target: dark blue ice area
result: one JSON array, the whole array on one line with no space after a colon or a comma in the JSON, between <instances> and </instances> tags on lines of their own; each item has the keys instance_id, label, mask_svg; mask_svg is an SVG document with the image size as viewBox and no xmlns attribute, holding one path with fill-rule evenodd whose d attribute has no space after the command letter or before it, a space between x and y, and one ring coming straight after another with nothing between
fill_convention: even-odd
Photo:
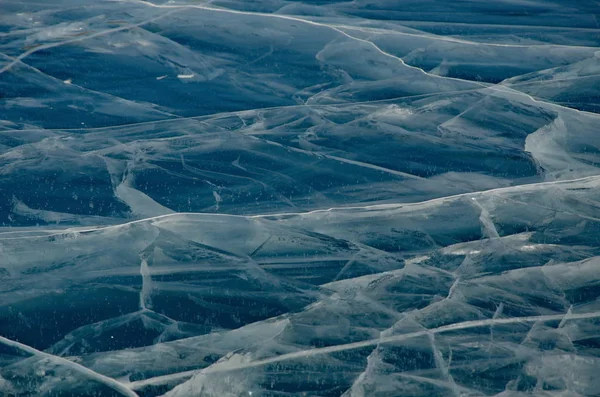
<instances>
[{"instance_id":1,"label":"dark blue ice area","mask_svg":"<svg viewBox=\"0 0 600 397\"><path fill-rule=\"evenodd\" d=\"M164 397L593 397L600 392L600 129L600 4L595 0L357 0L351 1L197 0L0 0L0 397L119 396Z\"/></svg>"}]
</instances>

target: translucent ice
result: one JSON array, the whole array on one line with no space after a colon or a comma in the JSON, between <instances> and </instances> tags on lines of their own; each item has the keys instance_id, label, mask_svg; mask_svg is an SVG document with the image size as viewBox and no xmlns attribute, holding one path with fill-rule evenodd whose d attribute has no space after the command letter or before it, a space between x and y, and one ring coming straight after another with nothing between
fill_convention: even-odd
<instances>
[{"instance_id":1,"label":"translucent ice","mask_svg":"<svg viewBox=\"0 0 600 397\"><path fill-rule=\"evenodd\" d=\"M342 396L346 397L439 396L597 396L600 388L600 74L600 7L595 1L460 1L423 0L287 1L145 1L139 0L34 2L0 1L0 396Z\"/></svg>"}]
</instances>

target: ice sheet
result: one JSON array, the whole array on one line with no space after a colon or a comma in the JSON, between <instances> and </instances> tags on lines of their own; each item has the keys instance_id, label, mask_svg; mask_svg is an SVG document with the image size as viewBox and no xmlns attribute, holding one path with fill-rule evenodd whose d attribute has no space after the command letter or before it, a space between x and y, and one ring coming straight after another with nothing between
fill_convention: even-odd
<instances>
[{"instance_id":1,"label":"ice sheet","mask_svg":"<svg viewBox=\"0 0 600 397\"><path fill-rule=\"evenodd\" d=\"M366 0L344 1L217 0L209 1L24 1L0 1L0 396L342 396L346 397L445 396L596 396L600 387L600 50L599 5L593 0L409 1Z\"/></svg>"}]
</instances>

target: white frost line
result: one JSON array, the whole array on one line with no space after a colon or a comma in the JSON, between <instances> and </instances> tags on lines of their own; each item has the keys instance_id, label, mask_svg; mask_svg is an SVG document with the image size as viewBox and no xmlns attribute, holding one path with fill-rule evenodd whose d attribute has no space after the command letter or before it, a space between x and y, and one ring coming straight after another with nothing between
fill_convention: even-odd
<instances>
[{"instance_id":1,"label":"white frost line","mask_svg":"<svg viewBox=\"0 0 600 397\"><path fill-rule=\"evenodd\" d=\"M436 96L472 93L486 89L495 89L498 91L504 91L494 87L498 86L508 88L510 91L512 86L518 86L518 84L505 85L501 82L494 86L481 87L469 89L448 91L404 96L375 100L371 100L352 102L344 102L321 104L302 104L277 106L231 111L220 112L204 115L197 116L179 117L176 120L172 118L156 120L112 125L108 126L84 128L56 128L34 129L11 129L3 131L5 132L12 132L49 131L67 132L74 131L96 131L109 130L118 128L135 127L146 125L152 125L176 121L180 122L189 120L192 121L209 122L224 117L238 116L245 113L254 113L299 108L320 109L324 109L332 107L349 107L365 105L372 105L389 103L393 104L397 101L409 99L426 98ZM547 106L554 107L564 110L586 115L586 116L599 117L597 113L589 112L534 98L530 95L517 90L511 90L515 95L523 95L537 103L541 103Z\"/></svg>"},{"instance_id":2,"label":"white frost line","mask_svg":"<svg viewBox=\"0 0 600 397\"><path fill-rule=\"evenodd\" d=\"M451 390L455 397L460 397L464 395L461 391L461 389L455 382L452 376L449 371L450 364L446 364L442 353L440 349L439 349L435 340L435 333L429 333L428 336L434 356L436 366L440 371L448 384L445 386Z\"/></svg>"},{"instance_id":3,"label":"white frost line","mask_svg":"<svg viewBox=\"0 0 600 397\"><path fill-rule=\"evenodd\" d=\"M577 31L598 33L598 28L583 28L560 26L549 26L514 24L494 24L488 23L484 24L476 23L454 22L441 22L433 21L411 20L403 20L400 22L407 23L416 26L436 26L440 25L447 26L474 26L481 27L504 28L511 30L522 28L526 28L538 30L566 31ZM600 6L600 1L592 0L597 2Z\"/></svg>"},{"instance_id":4,"label":"white frost line","mask_svg":"<svg viewBox=\"0 0 600 397\"><path fill-rule=\"evenodd\" d=\"M174 10L138 23L105 30L89 35L83 36L60 42L41 45L31 49L21 54L8 64L0 69L0 74L11 69L16 64L35 52L68 44L83 41L92 38L130 29L141 26L154 21L164 18L164 17L179 11L180 10Z\"/></svg>"},{"instance_id":5,"label":"white frost line","mask_svg":"<svg viewBox=\"0 0 600 397\"><path fill-rule=\"evenodd\" d=\"M355 37L333 25L318 22L288 15L274 14L259 12L253 12L227 9L208 6L191 4L189 5L179 5L157 4L142 0L126 0L122 2L142 4L152 7L170 9L188 9L192 8L216 12L241 15L254 16L287 20L330 29L352 40L364 43L370 45L377 51L383 55L392 58L408 68L416 70L433 78L438 78L444 80L453 80L481 87L487 87L491 84L485 84L457 78L432 75L417 67L406 64L401 58L383 50L371 41Z\"/></svg>"},{"instance_id":6,"label":"white frost line","mask_svg":"<svg viewBox=\"0 0 600 397\"><path fill-rule=\"evenodd\" d=\"M311 357L323 354L335 353L383 344L408 340L417 337L465 329L504 324L556 321L565 319L565 314L533 316L510 318L497 318L468 321L446 325L441 327L363 341L320 348L309 349L256 361L229 366L209 367L201 370L189 371L156 377L127 384L134 391L149 385L159 385L170 381L187 378L193 375L201 373L217 373L259 367L266 365L295 359ZM588 313L570 314L568 321L600 318L600 311Z\"/></svg>"},{"instance_id":7,"label":"white frost line","mask_svg":"<svg viewBox=\"0 0 600 397\"><path fill-rule=\"evenodd\" d=\"M376 165L355 160L348 159L341 157L317 152L313 152L298 148L286 145L260 137L254 137L268 144L282 148L289 151L305 154L306 155L319 157L340 162L374 170L389 174L403 177L408 179L425 180L426 178L421 177L408 173L391 169ZM168 139L177 139L178 137L173 138L165 138Z\"/></svg>"},{"instance_id":8,"label":"white frost line","mask_svg":"<svg viewBox=\"0 0 600 397\"><path fill-rule=\"evenodd\" d=\"M426 98L438 95L447 95L476 92L485 88L478 87L478 88L433 93L412 95L376 100L371 100L352 102L344 102L321 104L302 104L275 106L242 110L220 112L204 115L197 116L179 117L177 121L205 121L209 122L218 118L227 117L238 116L245 113L260 112L300 108L318 109L332 107L348 106L347 107L385 103L394 103L395 101L407 99ZM2 131L4 132L13 132L48 131L58 131L62 132L79 131L83 130L88 131L97 131L108 130L118 128L133 127L163 123L174 121L173 117L168 119L164 119L113 125L109 126L82 128L57 128L35 129L12 129ZM595 112L588 114L599 116ZM577 109L568 109L577 111Z\"/></svg>"},{"instance_id":9,"label":"white frost line","mask_svg":"<svg viewBox=\"0 0 600 397\"><path fill-rule=\"evenodd\" d=\"M479 46L501 47L516 48L546 48L550 47L563 48L576 48L591 49L598 48L593 46L554 44L549 43L541 44L512 44L492 43L471 41L450 36L444 36L433 34L418 34L380 28L376 28L338 24L333 24L330 26L333 26L344 29L360 31L364 33L370 33L384 35L401 35L422 38L431 40L444 41L455 43Z\"/></svg>"},{"instance_id":10,"label":"white frost line","mask_svg":"<svg viewBox=\"0 0 600 397\"><path fill-rule=\"evenodd\" d=\"M303 212L278 213L268 214L244 215L217 213L207 213L179 212L130 221L114 225L94 227L83 229L79 229L76 227L60 230L56 230L56 233L42 234L36 236L26 237L11 237L3 238L2 235L16 233L24 233L30 231L4 232L0 232L0 241L5 240L18 240L23 239L46 238L72 233L77 234L116 229L142 223L157 221L179 216L195 216L199 215L209 217L224 217L248 219L276 218L281 217L300 216L304 216L321 213L327 213L339 211L358 210L378 210L395 209L426 206L472 196L480 196L491 194L514 191L532 191L544 186L563 185L567 185L574 182L596 181L600 182L600 175L595 175L586 177L567 180L552 181L497 188L482 191L470 192L437 198L420 202L379 204L362 206L334 207ZM54 230L45 229L46 232L53 232ZM34 229L31 233L36 233Z\"/></svg>"},{"instance_id":11,"label":"white frost line","mask_svg":"<svg viewBox=\"0 0 600 397\"><path fill-rule=\"evenodd\" d=\"M474 92L484 88L494 88L493 84L489 86L483 85L481 87L470 89L451 91L440 93L412 95L395 98L370 101L364 101L348 103L336 103L317 105L309 105L305 104L301 105L277 106L229 112L223 112L200 116L180 117L179 120L200 120L223 116L239 114L246 112L276 110L290 108L300 108L304 107L315 108L324 108L334 106L349 106L390 102L399 99L426 97L443 94L463 93ZM337 30L334 25L329 25L284 15L249 12L195 5L159 5L140 0L127 0L126 2L138 3L157 8L174 8L178 9L193 8L197 8L220 12L249 15L267 16L284 19L289 19L325 27ZM54 44L53 47L69 43L73 41L80 41L101 34L106 34L139 26L171 14L167 13L154 19L137 24L118 28L92 35ZM598 114L568 107L555 103L535 99L531 96L519 91L514 93L524 95L536 102L592 116L598 116ZM145 125L172 121L174 119L166 119L143 122L125 124L103 127L85 128L86 131L98 130L121 127ZM82 130L79 128L70 129L44 129L47 131L77 131ZM40 49L40 46L21 55L23 58ZM342 32L339 32L355 40L362 40ZM1 74L4 70L15 65L8 65L4 68L0 70ZM453 78L431 75L432 77L452 79ZM463 82L474 83L468 80L456 79ZM159 76L157 80L167 77ZM21 132L31 130L15 130ZM415 68L424 73L423 69ZM15 62L20 60L21 58L17 58ZM372 46L374 43L368 41ZM517 82L514 86L518 86Z\"/></svg>"},{"instance_id":12,"label":"white frost line","mask_svg":"<svg viewBox=\"0 0 600 397\"><path fill-rule=\"evenodd\" d=\"M142 256L140 260L141 260L140 269L140 275L142 279L142 286L139 297L139 302L140 310L144 311L152 308L152 289L153 287L152 278L146 258Z\"/></svg>"},{"instance_id":13,"label":"white frost line","mask_svg":"<svg viewBox=\"0 0 600 397\"><path fill-rule=\"evenodd\" d=\"M355 165L361 167L367 168L386 173L403 177L410 179L422 180L426 180L426 178L417 176L409 173L394 170L372 164L354 160L344 158L332 155L324 154L319 154L329 159L338 161L349 164Z\"/></svg>"},{"instance_id":14,"label":"white frost line","mask_svg":"<svg viewBox=\"0 0 600 397\"><path fill-rule=\"evenodd\" d=\"M591 78L595 78L600 77L600 74L589 74L591 75L577 76L566 78L547 80L521 81L512 82L509 80L513 78L511 78L504 81L498 85L503 85L509 87L518 87L530 85L546 85L549 83L557 83L571 81L581 80ZM532 75L539 72L533 72L522 76ZM545 69L543 71L558 69L558 67L555 68ZM517 77L523 77L521 76L514 76Z\"/></svg>"},{"instance_id":15,"label":"white frost line","mask_svg":"<svg viewBox=\"0 0 600 397\"><path fill-rule=\"evenodd\" d=\"M35 356L40 356L49 359L73 370L82 373L104 385L128 397L139 397L136 393L121 383L111 378L96 372L86 367L74 362L61 357L46 353L29 346L16 341L11 340L4 337L0 336L0 343L23 351L31 354Z\"/></svg>"},{"instance_id":16,"label":"white frost line","mask_svg":"<svg viewBox=\"0 0 600 397\"><path fill-rule=\"evenodd\" d=\"M143 4L151 7L171 9L183 9L195 8L210 11L242 15L267 17L288 20L331 29L352 40L362 42L372 46L375 50L388 57L395 59L408 68L414 69L432 78L438 78L444 80L452 80L471 84L480 87L476 89L487 88L491 88L500 91L504 91L498 88L496 84L487 84L451 77L433 75L417 67L406 64L403 59L387 52L383 50L371 41L355 37L347 33L333 25L326 24L288 15L274 14L234 10L200 5L176 5L156 4L143 0L125 0L124 2ZM553 106L578 112L597 116L597 114L566 107L555 103L542 101L534 99L531 95L518 91L514 90L514 93L523 95L534 102L547 104Z\"/></svg>"}]
</instances>

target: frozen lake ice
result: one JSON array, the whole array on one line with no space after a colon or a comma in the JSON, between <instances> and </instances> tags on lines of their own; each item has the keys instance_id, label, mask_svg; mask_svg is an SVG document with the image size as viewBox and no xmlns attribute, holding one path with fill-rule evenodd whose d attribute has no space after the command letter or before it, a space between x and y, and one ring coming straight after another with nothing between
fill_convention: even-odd
<instances>
[{"instance_id":1,"label":"frozen lake ice","mask_svg":"<svg viewBox=\"0 0 600 397\"><path fill-rule=\"evenodd\" d=\"M176 0L0 0L0 396L331 397L565 397L598 396L600 392L600 4L595 0L339 0Z\"/></svg>"}]
</instances>

